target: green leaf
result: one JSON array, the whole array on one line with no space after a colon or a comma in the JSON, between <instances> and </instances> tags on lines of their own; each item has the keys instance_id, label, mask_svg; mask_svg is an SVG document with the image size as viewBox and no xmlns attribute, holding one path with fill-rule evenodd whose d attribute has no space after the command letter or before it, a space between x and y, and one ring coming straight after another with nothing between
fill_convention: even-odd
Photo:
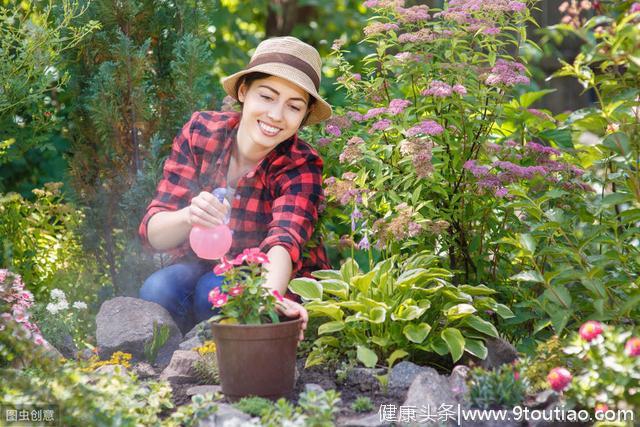
<instances>
[{"instance_id":1,"label":"green leaf","mask_svg":"<svg viewBox=\"0 0 640 427\"><path fill-rule=\"evenodd\" d=\"M459 329L453 328L445 328L441 333L441 337L445 342L454 362L458 361L462 355L465 347L465 340L462 334Z\"/></svg>"},{"instance_id":2,"label":"green leaf","mask_svg":"<svg viewBox=\"0 0 640 427\"><path fill-rule=\"evenodd\" d=\"M315 349L310 352L305 362L305 369L314 366L320 365L324 363L325 361L325 354L322 350L318 349Z\"/></svg>"},{"instance_id":3,"label":"green leaf","mask_svg":"<svg viewBox=\"0 0 640 427\"><path fill-rule=\"evenodd\" d=\"M389 345L390 341L388 337L372 336L370 339L372 343L373 343L383 348L387 347Z\"/></svg>"},{"instance_id":4,"label":"green leaf","mask_svg":"<svg viewBox=\"0 0 640 427\"><path fill-rule=\"evenodd\" d=\"M625 133L621 132L616 132L606 136L602 142L602 145L610 149L614 152L620 155L625 156L631 152L631 147L629 137Z\"/></svg>"},{"instance_id":5,"label":"green leaf","mask_svg":"<svg viewBox=\"0 0 640 427\"><path fill-rule=\"evenodd\" d=\"M401 349L396 349L387 359L387 363L389 368L393 367L394 363L395 364L396 360L406 357L406 356L410 354L406 351Z\"/></svg>"},{"instance_id":6,"label":"green leaf","mask_svg":"<svg viewBox=\"0 0 640 427\"><path fill-rule=\"evenodd\" d=\"M571 315L571 311L558 307L550 315L552 325L555 331L558 335L561 334L567 324L569 319Z\"/></svg>"},{"instance_id":7,"label":"green leaf","mask_svg":"<svg viewBox=\"0 0 640 427\"><path fill-rule=\"evenodd\" d=\"M498 332L494 325L490 322L480 318L480 317L474 315L468 317L464 319L462 323L466 326L472 328L489 336L497 338L498 336Z\"/></svg>"},{"instance_id":8,"label":"green leaf","mask_svg":"<svg viewBox=\"0 0 640 427\"><path fill-rule=\"evenodd\" d=\"M537 271L531 270L527 270L514 275L509 278L510 280L525 281L539 282L540 283L544 282L544 280L542 276Z\"/></svg>"},{"instance_id":9,"label":"green leaf","mask_svg":"<svg viewBox=\"0 0 640 427\"><path fill-rule=\"evenodd\" d=\"M303 298L307 300L321 300L323 291L322 286L319 282L313 279L309 278L297 278L292 280L289 284L289 289L294 293L298 294Z\"/></svg>"},{"instance_id":10,"label":"green leaf","mask_svg":"<svg viewBox=\"0 0 640 427\"><path fill-rule=\"evenodd\" d=\"M380 307L375 307L370 310L369 315L369 316L371 323L379 324L384 322L386 319L386 311L384 308Z\"/></svg>"},{"instance_id":11,"label":"green leaf","mask_svg":"<svg viewBox=\"0 0 640 427\"><path fill-rule=\"evenodd\" d=\"M562 285L554 285L552 289L547 289L543 294L545 298L554 303L562 307L570 307L572 302L571 296L568 290Z\"/></svg>"},{"instance_id":12,"label":"green leaf","mask_svg":"<svg viewBox=\"0 0 640 427\"><path fill-rule=\"evenodd\" d=\"M409 286L415 283L426 271L425 269L421 268L413 269L404 272L397 278L396 282L396 286Z\"/></svg>"},{"instance_id":13,"label":"green leaf","mask_svg":"<svg viewBox=\"0 0 640 427\"><path fill-rule=\"evenodd\" d=\"M343 319L344 314L340 307L336 304L326 301L319 301L315 300L305 304L304 306L308 311L310 316L324 315L338 321Z\"/></svg>"},{"instance_id":14,"label":"green leaf","mask_svg":"<svg viewBox=\"0 0 640 427\"><path fill-rule=\"evenodd\" d=\"M349 285L345 282L340 279L325 279L320 282L322 286L325 293L336 296L342 299L347 299L349 292Z\"/></svg>"},{"instance_id":15,"label":"green leaf","mask_svg":"<svg viewBox=\"0 0 640 427\"><path fill-rule=\"evenodd\" d=\"M403 302L404 303L399 306L396 309L391 315L392 320L408 321L416 319L420 317L429 308L431 304L429 300L421 300L419 305L414 304L413 300Z\"/></svg>"},{"instance_id":16,"label":"green leaf","mask_svg":"<svg viewBox=\"0 0 640 427\"><path fill-rule=\"evenodd\" d=\"M483 360L487 357L488 351L485 345L482 341L468 338L465 338L465 350L471 354Z\"/></svg>"},{"instance_id":17,"label":"green leaf","mask_svg":"<svg viewBox=\"0 0 640 427\"><path fill-rule=\"evenodd\" d=\"M353 276L351 280L351 284L363 294L368 294L369 290L372 280L376 274L376 272L372 270L366 274L362 275L357 275Z\"/></svg>"},{"instance_id":18,"label":"green leaf","mask_svg":"<svg viewBox=\"0 0 640 427\"><path fill-rule=\"evenodd\" d=\"M496 292L495 290L491 289L484 285L478 285L474 286L468 285L462 285L458 287L461 291L473 296L486 296L495 294Z\"/></svg>"},{"instance_id":19,"label":"green leaf","mask_svg":"<svg viewBox=\"0 0 640 427\"><path fill-rule=\"evenodd\" d=\"M345 323L341 321L331 321L321 325L318 329L318 334L320 335L324 334L328 334L339 331L344 329L345 325Z\"/></svg>"},{"instance_id":20,"label":"green leaf","mask_svg":"<svg viewBox=\"0 0 640 427\"><path fill-rule=\"evenodd\" d=\"M415 343L420 344L425 340L431 330L431 326L425 323L414 324L412 323L407 325L403 329L403 333L407 339Z\"/></svg>"},{"instance_id":21,"label":"green leaf","mask_svg":"<svg viewBox=\"0 0 640 427\"><path fill-rule=\"evenodd\" d=\"M515 316L514 314L506 305L502 304L497 304L495 310L498 315L502 318L505 319L514 318Z\"/></svg>"},{"instance_id":22,"label":"green leaf","mask_svg":"<svg viewBox=\"0 0 640 427\"><path fill-rule=\"evenodd\" d=\"M584 277L581 280L583 286L593 293L595 296L603 299L606 298L606 292L604 284L601 280L597 279L592 279Z\"/></svg>"},{"instance_id":23,"label":"green leaf","mask_svg":"<svg viewBox=\"0 0 640 427\"><path fill-rule=\"evenodd\" d=\"M378 358L374 351L362 345L357 345L357 359L363 363L363 365L369 368L374 368L378 360Z\"/></svg>"},{"instance_id":24,"label":"green leaf","mask_svg":"<svg viewBox=\"0 0 640 427\"><path fill-rule=\"evenodd\" d=\"M343 281L349 283L351 282L352 277L359 273L359 267L355 260L348 258L341 267L340 271Z\"/></svg>"},{"instance_id":25,"label":"green leaf","mask_svg":"<svg viewBox=\"0 0 640 427\"><path fill-rule=\"evenodd\" d=\"M519 97L519 104L524 108L529 108L532 104L546 95L552 93L556 91L556 89L546 89L546 90L527 92L523 94Z\"/></svg>"},{"instance_id":26,"label":"green leaf","mask_svg":"<svg viewBox=\"0 0 640 427\"><path fill-rule=\"evenodd\" d=\"M530 254L534 254L536 249L536 243L533 237L529 234L525 233L520 235L519 238L520 243L522 247L526 249Z\"/></svg>"},{"instance_id":27,"label":"green leaf","mask_svg":"<svg viewBox=\"0 0 640 427\"><path fill-rule=\"evenodd\" d=\"M341 280L342 278L340 271L336 270L319 270L312 272L311 275L318 279L323 280L330 279Z\"/></svg>"},{"instance_id":28,"label":"green leaf","mask_svg":"<svg viewBox=\"0 0 640 427\"><path fill-rule=\"evenodd\" d=\"M448 320L451 321L455 320L471 315L477 311L473 306L469 304L464 303L462 304L458 304L446 310L446 315Z\"/></svg>"}]
</instances>

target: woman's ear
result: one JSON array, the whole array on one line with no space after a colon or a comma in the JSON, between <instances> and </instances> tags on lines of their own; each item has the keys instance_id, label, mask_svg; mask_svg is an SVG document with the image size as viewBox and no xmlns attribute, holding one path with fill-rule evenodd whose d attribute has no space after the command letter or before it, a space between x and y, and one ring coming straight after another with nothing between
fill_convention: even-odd
<instances>
[{"instance_id":1,"label":"woman's ear","mask_svg":"<svg viewBox=\"0 0 640 427\"><path fill-rule=\"evenodd\" d=\"M238 98L239 102L243 103L246 97L246 93L248 89L248 88L245 82L243 81L240 85L238 89Z\"/></svg>"}]
</instances>

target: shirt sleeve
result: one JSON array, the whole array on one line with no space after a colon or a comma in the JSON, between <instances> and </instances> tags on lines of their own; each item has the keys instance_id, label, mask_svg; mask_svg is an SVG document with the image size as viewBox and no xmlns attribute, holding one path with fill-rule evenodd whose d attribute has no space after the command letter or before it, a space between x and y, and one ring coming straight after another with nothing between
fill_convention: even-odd
<instances>
[{"instance_id":1,"label":"shirt sleeve","mask_svg":"<svg viewBox=\"0 0 640 427\"><path fill-rule=\"evenodd\" d=\"M272 220L269 224L267 235L260 245L261 251L265 253L274 246L282 246L288 251L292 261L292 276L293 278L302 266L302 252L306 243L312 235L318 219L318 207L324 199L322 187L322 173L323 163L320 157L313 154L308 155L295 160L278 172L274 177L275 193L277 195L272 204Z\"/></svg>"},{"instance_id":2,"label":"shirt sleeve","mask_svg":"<svg viewBox=\"0 0 640 427\"><path fill-rule=\"evenodd\" d=\"M144 247L148 250L153 250L148 241L148 223L152 216L163 211L175 211L185 207L189 204L191 199L198 191L197 173L192 150L192 142L193 128L198 119L199 113L195 112L184 126L181 131L174 139L171 153L165 162L163 169L163 175L158 184L155 196L148 206L140 224L138 232Z\"/></svg>"}]
</instances>

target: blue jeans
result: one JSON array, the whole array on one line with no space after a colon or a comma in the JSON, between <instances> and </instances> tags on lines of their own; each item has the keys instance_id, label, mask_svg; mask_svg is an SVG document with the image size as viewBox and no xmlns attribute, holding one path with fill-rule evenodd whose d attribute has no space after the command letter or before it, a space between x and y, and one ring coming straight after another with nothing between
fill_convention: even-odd
<instances>
[{"instance_id":1,"label":"blue jeans","mask_svg":"<svg viewBox=\"0 0 640 427\"><path fill-rule=\"evenodd\" d=\"M224 278L213 273L211 265L201 262L194 261L179 263L166 267L153 273L146 279L139 292L140 298L149 301L154 302L164 307L171 315L183 333L187 332L200 322L208 319L218 312L213 310L208 300L208 295L211 290L222 285Z\"/></svg>"}]
</instances>

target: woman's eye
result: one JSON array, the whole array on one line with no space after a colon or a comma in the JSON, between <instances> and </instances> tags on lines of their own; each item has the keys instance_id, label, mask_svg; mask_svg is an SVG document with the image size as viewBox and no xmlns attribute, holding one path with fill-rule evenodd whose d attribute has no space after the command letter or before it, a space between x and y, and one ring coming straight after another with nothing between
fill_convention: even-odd
<instances>
[{"instance_id":1,"label":"woman's eye","mask_svg":"<svg viewBox=\"0 0 640 427\"><path fill-rule=\"evenodd\" d=\"M295 106L292 105L291 107L294 111L298 112L302 110L299 107Z\"/></svg>"},{"instance_id":2,"label":"woman's eye","mask_svg":"<svg viewBox=\"0 0 640 427\"><path fill-rule=\"evenodd\" d=\"M264 95L260 95L262 98L269 101L273 99L269 96Z\"/></svg>"}]
</instances>

